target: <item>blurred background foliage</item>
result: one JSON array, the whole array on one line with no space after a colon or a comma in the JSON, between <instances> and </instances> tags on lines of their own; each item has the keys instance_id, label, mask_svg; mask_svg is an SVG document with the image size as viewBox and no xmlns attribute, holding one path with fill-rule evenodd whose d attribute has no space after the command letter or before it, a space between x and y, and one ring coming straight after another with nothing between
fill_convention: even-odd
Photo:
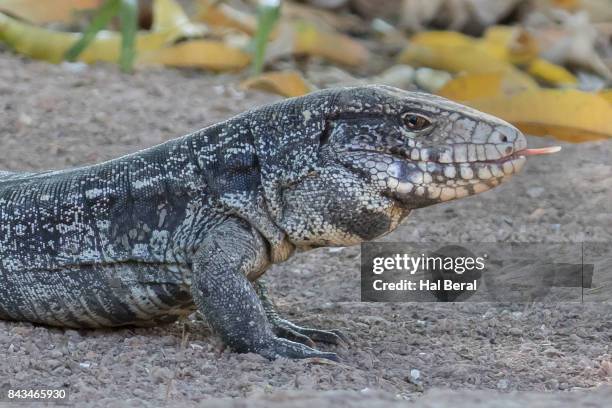
<instances>
[{"instance_id":1,"label":"blurred background foliage","mask_svg":"<svg viewBox=\"0 0 612 408\"><path fill-rule=\"evenodd\" d=\"M531 135L551 135L559 139L575 142L612 138L612 0L305 0L301 1L261 0L0 0L0 41L19 54L53 63L86 63L105 62L118 63L123 71L130 72L153 65L194 68L209 72L233 72L242 77L241 87L276 93L286 97L297 96L319 88L381 83L411 90L420 90L438 94L504 118Z\"/></svg>"}]
</instances>

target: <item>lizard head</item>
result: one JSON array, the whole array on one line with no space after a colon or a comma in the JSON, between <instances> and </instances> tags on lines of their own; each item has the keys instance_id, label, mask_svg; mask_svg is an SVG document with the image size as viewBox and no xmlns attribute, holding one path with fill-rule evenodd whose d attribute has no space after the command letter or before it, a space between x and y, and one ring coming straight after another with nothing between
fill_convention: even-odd
<instances>
[{"instance_id":1,"label":"lizard head","mask_svg":"<svg viewBox=\"0 0 612 408\"><path fill-rule=\"evenodd\" d=\"M526 161L521 152L527 148L526 139L518 129L503 120L437 96L420 93L411 93L387 87L377 87L376 97L346 100L327 128L329 149L334 151L339 162L377 187L381 195L395 199L402 208L414 209L472 195L486 191L500 184L522 169Z\"/></svg>"},{"instance_id":2,"label":"lizard head","mask_svg":"<svg viewBox=\"0 0 612 408\"><path fill-rule=\"evenodd\" d=\"M357 88L348 88L312 95L312 103L303 102L302 109L309 109L305 118L317 123L318 135L316 155L312 162L305 160L310 169L305 176L282 187L281 209L277 221L297 246L346 245L372 239L392 231L411 210L484 192L507 180L525 165L526 139L520 131L505 121L434 95L402 91L392 87L373 86ZM317 103L326 107L317 111Z\"/></svg>"}]
</instances>

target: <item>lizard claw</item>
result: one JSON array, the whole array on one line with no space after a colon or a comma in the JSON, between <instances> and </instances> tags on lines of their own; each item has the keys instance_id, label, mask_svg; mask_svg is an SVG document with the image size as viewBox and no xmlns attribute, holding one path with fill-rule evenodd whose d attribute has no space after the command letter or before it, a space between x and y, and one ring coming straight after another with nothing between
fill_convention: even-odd
<instances>
[{"instance_id":1,"label":"lizard claw","mask_svg":"<svg viewBox=\"0 0 612 408\"><path fill-rule=\"evenodd\" d=\"M289 327L278 325L274 327L273 326L273 330L276 335L283 338L300 343L313 348L315 347L315 343L311 338L306 335L300 333Z\"/></svg>"},{"instance_id":2,"label":"lizard claw","mask_svg":"<svg viewBox=\"0 0 612 408\"><path fill-rule=\"evenodd\" d=\"M323 358L338 362L339 358L337 354L332 352L323 352L300 343L295 342L279 337L274 337L262 347L255 351L261 355L269 359L273 360L279 357L283 357L295 359L318 358Z\"/></svg>"},{"instance_id":3,"label":"lizard claw","mask_svg":"<svg viewBox=\"0 0 612 408\"><path fill-rule=\"evenodd\" d=\"M319 342L343 346L347 347L349 343L348 337L339 330L323 330L298 326L298 325L284 319L278 319L271 322L273 329L278 336L294 340L312 347L314 347L314 342Z\"/></svg>"}]
</instances>

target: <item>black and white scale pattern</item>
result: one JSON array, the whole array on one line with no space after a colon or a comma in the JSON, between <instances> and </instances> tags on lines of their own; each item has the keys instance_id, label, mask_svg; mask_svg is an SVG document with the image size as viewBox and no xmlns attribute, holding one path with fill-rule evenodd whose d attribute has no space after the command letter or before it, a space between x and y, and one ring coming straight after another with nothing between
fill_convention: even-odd
<instances>
[{"instance_id":1,"label":"black and white scale pattern","mask_svg":"<svg viewBox=\"0 0 612 408\"><path fill-rule=\"evenodd\" d=\"M393 230L413 209L482 192L496 186L522 168L525 158L515 153L527 147L521 132L503 121L439 97L375 86L327 90L266 106L155 147L100 164L68 170L21 174L0 171L0 318L30 321L59 326L84 327L155 324L172 320L199 307L223 338L239 350L254 350L270 356L281 355L304 356L285 344L260 339L273 334L265 330L253 335L252 325L267 325L248 282L257 279L271 263L284 261L297 248L349 245L376 238ZM235 327L227 319L239 305L252 304L253 318L246 312L246 321ZM235 294L215 288L225 283L237 289ZM418 129L410 125L416 115L420 118ZM213 260L209 255L216 250L219 256Z\"/></svg>"}]
</instances>

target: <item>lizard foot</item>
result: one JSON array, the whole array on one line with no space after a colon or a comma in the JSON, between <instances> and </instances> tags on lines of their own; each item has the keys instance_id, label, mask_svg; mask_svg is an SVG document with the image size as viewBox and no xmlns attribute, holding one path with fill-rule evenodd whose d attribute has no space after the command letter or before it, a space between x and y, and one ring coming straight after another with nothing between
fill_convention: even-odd
<instances>
[{"instance_id":1,"label":"lizard foot","mask_svg":"<svg viewBox=\"0 0 612 408\"><path fill-rule=\"evenodd\" d=\"M302 343L311 347L314 347L314 343L317 342L327 343L337 345L347 346L349 342L348 338L340 330L323 330L299 326L291 322L276 315L276 319L272 319L268 318L273 330L277 336Z\"/></svg>"},{"instance_id":2,"label":"lizard foot","mask_svg":"<svg viewBox=\"0 0 612 408\"><path fill-rule=\"evenodd\" d=\"M339 358L337 354L332 352L323 352L307 346L303 344L291 341L287 339L278 337L274 337L270 341L266 342L264 346L257 349L256 352L265 357L272 360L280 357L284 357L293 359L322 358L338 362Z\"/></svg>"},{"instance_id":3,"label":"lizard foot","mask_svg":"<svg viewBox=\"0 0 612 408\"><path fill-rule=\"evenodd\" d=\"M261 279L253 283L263 306L268 320L274 333L279 337L301 343L311 347L315 347L315 342L321 342L330 344L347 346L349 342L348 337L338 330L323 330L299 326L281 317L278 313L273 303L268 295L266 283Z\"/></svg>"}]
</instances>

